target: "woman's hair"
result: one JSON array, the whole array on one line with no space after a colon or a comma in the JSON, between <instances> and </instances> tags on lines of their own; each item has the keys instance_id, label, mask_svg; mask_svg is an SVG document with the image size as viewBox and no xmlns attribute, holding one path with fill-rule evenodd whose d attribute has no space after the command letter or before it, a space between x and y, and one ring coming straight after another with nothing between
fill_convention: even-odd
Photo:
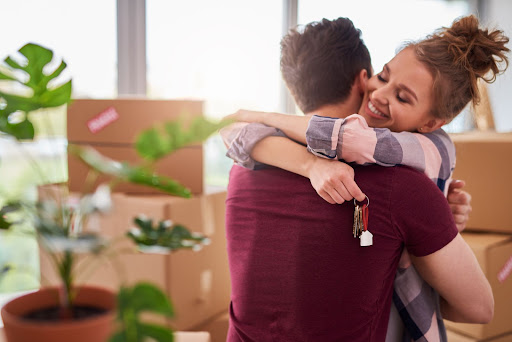
<instances>
[{"instance_id":1,"label":"woman's hair","mask_svg":"<svg viewBox=\"0 0 512 342\"><path fill-rule=\"evenodd\" d=\"M497 75L503 72L508 66L508 60L505 54L510 50L505 46L510 40L499 30L491 30L479 28L478 18L472 15L456 19L451 27L438 29L431 35L422 40L408 44L405 48L413 48L420 62L424 63L433 75L434 104L431 113L436 117L450 121L461 112L472 99L474 105L478 104L480 99L477 82L479 78L489 83L494 82Z\"/></svg>"}]
</instances>

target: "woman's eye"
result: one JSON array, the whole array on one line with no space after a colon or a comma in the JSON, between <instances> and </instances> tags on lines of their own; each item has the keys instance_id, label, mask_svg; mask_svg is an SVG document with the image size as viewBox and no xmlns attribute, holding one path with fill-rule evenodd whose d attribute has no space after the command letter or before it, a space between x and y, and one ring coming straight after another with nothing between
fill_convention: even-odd
<instances>
[{"instance_id":1,"label":"woman's eye","mask_svg":"<svg viewBox=\"0 0 512 342\"><path fill-rule=\"evenodd\" d=\"M406 100L399 96L401 95L397 94L396 98L397 98L399 102L403 103L407 103L407 100Z\"/></svg>"},{"instance_id":2,"label":"woman's eye","mask_svg":"<svg viewBox=\"0 0 512 342\"><path fill-rule=\"evenodd\" d=\"M379 74L378 73L377 77L379 81L384 82L388 82Z\"/></svg>"}]
</instances>

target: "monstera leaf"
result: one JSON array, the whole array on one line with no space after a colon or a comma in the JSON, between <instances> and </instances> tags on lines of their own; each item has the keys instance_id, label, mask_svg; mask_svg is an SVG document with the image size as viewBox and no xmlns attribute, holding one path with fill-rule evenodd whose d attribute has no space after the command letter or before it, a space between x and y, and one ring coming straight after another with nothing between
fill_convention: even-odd
<instances>
[{"instance_id":1,"label":"monstera leaf","mask_svg":"<svg viewBox=\"0 0 512 342\"><path fill-rule=\"evenodd\" d=\"M45 69L53 58L53 52L50 50L36 44L30 43L20 48L19 52L24 58L20 62L8 56L0 69L0 80L8 83L11 89L23 89L18 93L13 93L0 90L0 131L13 136L17 139L34 139L34 128L28 117L28 113L43 108L48 108L61 106L70 102L72 86L71 80L59 86L49 87L49 82L60 76L67 66L63 60L55 70L48 73Z\"/></svg>"},{"instance_id":2,"label":"monstera leaf","mask_svg":"<svg viewBox=\"0 0 512 342\"><path fill-rule=\"evenodd\" d=\"M136 144L136 149L140 156L148 160L155 161L169 154L178 149L191 144L201 142L205 140L211 135L220 129L234 122L230 120L224 120L217 123L202 117L198 117L192 121L188 128L184 127L183 122L177 121L168 122L164 124L163 129L153 128L146 130L139 135Z\"/></svg>"},{"instance_id":3,"label":"monstera leaf","mask_svg":"<svg viewBox=\"0 0 512 342\"><path fill-rule=\"evenodd\" d=\"M190 191L178 182L165 176L160 176L143 167L132 166L127 163L117 161L102 155L96 150L90 147L82 147L70 144L68 147L69 152L77 156L90 167L100 173L111 176L118 180L143 185L154 188L173 195L187 198L191 196Z\"/></svg>"}]
</instances>

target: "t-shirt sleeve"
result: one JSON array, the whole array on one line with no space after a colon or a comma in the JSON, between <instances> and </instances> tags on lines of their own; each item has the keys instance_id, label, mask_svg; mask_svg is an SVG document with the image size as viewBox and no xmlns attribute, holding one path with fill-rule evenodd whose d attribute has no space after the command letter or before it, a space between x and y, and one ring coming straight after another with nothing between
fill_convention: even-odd
<instances>
[{"instance_id":1,"label":"t-shirt sleeve","mask_svg":"<svg viewBox=\"0 0 512 342\"><path fill-rule=\"evenodd\" d=\"M263 139L270 136L286 136L283 132L276 128L257 123L236 123L222 129L220 133L224 143L228 149L226 155L227 156L232 159L239 165L252 170L262 168L266 165L258 162L251 157L252 150L257 143Z\"/></svg>"},{"instance_id":2,"label":"t-shirt sleeve","mask_svg":"<svg viewBox=\"0 0 512 342\"><path fill-rule=\"evenodd\" d=\"M424 175L410 168L399 167L394 174L390 202L390 214L397 233L402 237L406 248L413 256L424 256L433 253L447 245L458 233L450 208L442 192Z\"/></svg>"}]
</instances>

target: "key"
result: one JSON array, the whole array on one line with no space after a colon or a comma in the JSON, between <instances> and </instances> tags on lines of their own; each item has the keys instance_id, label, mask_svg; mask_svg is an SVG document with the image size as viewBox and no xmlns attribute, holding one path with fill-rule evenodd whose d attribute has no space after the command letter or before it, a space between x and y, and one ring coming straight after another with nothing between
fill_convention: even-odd
<instances>
[{"instance_id":1,"label":"key","mask_svg":"<svg viewBox=\"0 0 512 342\"><path fill-rule=\"evenodd\" d=\"M355 207L354 216L353 233L353 237L355 238L359 236L360 214L360 209L359 205L356 205Z\"/></svg>"}]
</instances>

